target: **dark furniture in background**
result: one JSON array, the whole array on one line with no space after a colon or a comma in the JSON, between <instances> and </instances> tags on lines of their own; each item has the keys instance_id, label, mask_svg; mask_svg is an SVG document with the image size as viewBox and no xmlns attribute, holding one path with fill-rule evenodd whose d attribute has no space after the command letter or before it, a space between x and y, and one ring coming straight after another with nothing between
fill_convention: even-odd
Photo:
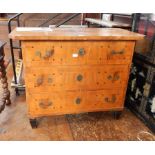
<instances>
[{"instance_id":1,"label":"dark furniture in background","mask_svg":"<svg viewBox=\"0 0 155 155\"><path fill-rule=\"evenodd\" d=\"M10 97L10 92L8 88L8 84L6 74L6 67L8 66L9 62L5 62L4 59L4 50L3 48L5 44L1 42L0 43L0 83L1 81L0 87L2 87L0 90L1 91L2 91L0 98L0 113L4 110L5 106L5 105L9 105L11 104Z\"/></svg>"},{"instance_id":2,"label":"dark furniture in background","mask_svg":"<svg viewBox=\"0 0 155 155\"><path fill-rule=\"evenodd\" d=\"M142 43L138 42L137 44L137 48L135 48L135 52L134 54L131 72L129 80L126 98L126 106L132 111L154 132L155 132L155 23L151 19L151 15L149 14L141 14L138 18L137 22L135 24L134 31L147 35L145 39Z\"/></svg>"}]
</instances>

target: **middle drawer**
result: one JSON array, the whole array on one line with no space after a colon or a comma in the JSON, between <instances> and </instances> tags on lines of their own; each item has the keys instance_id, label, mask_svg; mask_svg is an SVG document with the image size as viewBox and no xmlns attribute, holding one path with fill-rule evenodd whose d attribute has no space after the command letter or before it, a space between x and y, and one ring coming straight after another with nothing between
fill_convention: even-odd
<instances>
[{"instance_id":1,"label":"middle drawer","mask_svg":"<svg viewBox=\"0 0 155 155\"><path fill-rule=\"evenodd\" d=\"M26 67L25 69L26 71L26 75L25 77L27 90L31 91L32 92L44 92L48 91L71 90L92 90L103 89L120 88L124 87L127 81L128 77L129 68L128 65L105 65L101 66L81 66L83 67L77 66L70 67L66 66L52 67L52 66L48 68L38 68L34 69Z\"/></svg>"}]
</instances>

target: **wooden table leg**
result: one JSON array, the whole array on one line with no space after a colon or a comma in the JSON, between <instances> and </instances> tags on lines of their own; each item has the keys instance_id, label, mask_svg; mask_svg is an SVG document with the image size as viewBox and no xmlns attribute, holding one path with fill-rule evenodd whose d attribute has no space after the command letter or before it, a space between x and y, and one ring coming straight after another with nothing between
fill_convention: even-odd
<instances>
[{"instance_id":1,"label":"wooden table leg","mask_svg":"<svg viewBox=\"0 0 155 155\"><path fill-rule=\"evenodd\" d=\"M32 128L37 128L38 124L37 119L29 119L30 123Z\"/></svg>"},{"instance_id":2,"label":"wooden table leg","mask_svg":"<svg viewBox=\"0 0 155 155\"><path fill-rule=\"evenodd\" d=\"M10 92L8 88L8 84L6 74L6 68L4 60L4 52L2 47L1 46L0 53L0 81L2 85L3 93L2 97L0 97L0 101L1 103L0 108L0 112L4 110L5 106L5 105L9 105L11 104L10 97Z\"/></svg>"}]
</instances>

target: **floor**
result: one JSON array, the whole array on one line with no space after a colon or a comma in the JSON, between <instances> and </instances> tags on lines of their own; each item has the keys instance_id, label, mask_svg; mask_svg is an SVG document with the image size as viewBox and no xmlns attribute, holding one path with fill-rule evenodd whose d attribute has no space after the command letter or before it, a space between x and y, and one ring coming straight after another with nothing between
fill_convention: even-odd
<instances>
[{"instance_id":1,"label":"floor","mask_svg":"<svg viewBox=\"0 0 155 155\"><path fill-rule=\"evenodd\" d=\"M11 92L11 98L12 102L11 106L5 108L5 109L0 115L0 140L32 140L37 141L37 140L41 141L46 140L77 140L81 141L82 140L86 141L90 140L92 141L96 140L100 141L107 140L155 140L155 136L136 116L127 109L125 109L120 119L119 120L115 120L110 112L85 113L81 114L71 115L56 116L46 117L40 118L38 119L39 125L37 129L32 129L29 123L29 120L27 114L27 108L24 91L20 96L16 96L13 88L10 88ZM8 41L7 37L7 29L5 25L0 25L0 29L3 34L0 39L2 40ZM12 68L11 63L7 70L7 75L10 84L12 77ZM9 55L10 51L9 51L8 44L5 48L6 58L10 57Z\"/></svg>"}]
</instances>

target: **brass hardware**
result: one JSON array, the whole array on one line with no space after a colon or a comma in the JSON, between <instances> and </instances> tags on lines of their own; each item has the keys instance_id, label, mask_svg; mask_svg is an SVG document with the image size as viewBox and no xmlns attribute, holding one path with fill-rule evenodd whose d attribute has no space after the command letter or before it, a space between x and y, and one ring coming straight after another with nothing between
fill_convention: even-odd
<instances>
[{"instance_id":1,"label":"brass hardware","mask_svg":"<svg viewBox=\"0 0 155 155\"><path fill-rule=\"evenodd\" d=\"M112 80L113 79L111 75L110 74L107 78L109 79L107 80Z\"/></svg>"},{"instance_id":2,"label":"brass hardware","mask_svg":"<svg viewBox=\"0 0 155 155\"><path fill-rule=\"evenodd\" d=\"M76 104L80 104L81 102L81 98L76 98L75 102Z\"/></svg>"},{"instance_id":3,"label":"brass hardware","mask_svg":"<svg viewBox=\"0 0 155 155\"><path fill-rule=\"evenodd\" d=\"M42 57L45 59L50 57L54 54L54 50L50 50L46 51L44 56Z\"/></svg>"},{"instance_id":4,"label":"brass hardware","mask_svg":"<svg viewBox=\"0 0 155 155\"><path fill-rule=\"evenodd\" d=\"M110 74L107 78L107 79L112 81L116 81L120 79L120 77L117 71L115 74L114 72L113 78Z\"/></svg>"},{"instance_id":5,"label":"brass hardware","mask_svg":"<svg viewBox=\"0 0 155 155\"><path fill-rule=\"evenodd\" d=\"M43 76L41 76L37 78L35 86L40 86L43 82Z\"/></svg>"},{"instance_id":6,"label":"brass hardware","mask_svg":"<svg viewBox=\"0 0 155 155\"><path fill-rule=\"evenodd\" d=\"M111 53L113 55L120 54L121 55L125 53L125 51L124 50L118 51L116 51L112 50Z\"/></svg>"},{"instance_id":7,"label":"brass hardware","mask_svg":"<svg viewBox=\"0 0 155 155\"><path fill-rule=\"evenodd\" d=\"M120 79L120 76L117 74L115 74L113 80L116 81Z\"/></svg>"},{"instance_id":8,"label":"brass hardware","mask_svg":"<svg viewBox=\"0 0 155 155\"><path fill-rule=\"evenodd\" d=\"M86 53L85 52L83 48L80 48L78 52L79 55L82 56Z\"/></svg>"},{"instance_id":9,"label":"brass hardware","mask_svg":"<svg viewBox=\"0 0 155 155\"><path fill-rule=\"evenodd\" d=\"M52 105L53 103L51 101L45 102L41 101L39 104L40 107L44 109L45 109Z\"/></svg>"},{"instance_id":10,"label":"brass hardware","mask_svg":"<svg viewBox=\"0 0 155 155\"><path fill-rule=\"evenodd\" d=\"M114 103L116 100L116 96L114 95L113 94L111 100L107 97L105 98L105 102L112 103Z\"/></svg>"},{"instance_id":11,"label":"brass hardware","mask_svg":"<svg viewBox=\"0 0 155 155\"><path fill-rule=\"evenodd\" d=\"M41 52L40 51L36 51L35 54L36 56L41 57Z\"/></svg>"},{"instance_id":12,"label":"brass hardware","mask_svg":"<svg viewBox=\"0 0 155 155\"><path fill-rule=\"evenodd\" d=\"M82 81L83 77L80 73L77 77L78 82L79 81Z\"/></svg>"}]
</instances>

